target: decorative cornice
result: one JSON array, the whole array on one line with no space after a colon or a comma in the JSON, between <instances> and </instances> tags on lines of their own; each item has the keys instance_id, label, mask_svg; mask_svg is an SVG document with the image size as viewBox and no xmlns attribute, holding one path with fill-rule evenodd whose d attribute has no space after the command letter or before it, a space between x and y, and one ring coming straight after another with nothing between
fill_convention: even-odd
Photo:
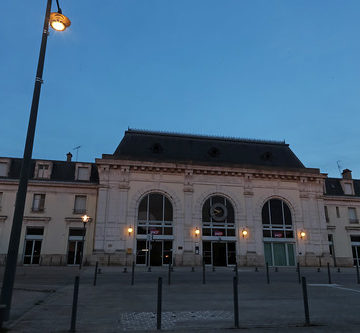
<instances>
[{"instance_id":1,"label":"decorative cornice","mask_svg":"<svg viewBox=\"0 0 360 333\"><path fill-rule=\"evenodd\" d=\"M97 189L99 185L100 184L94 183L70 182L66 182L49 180L29 180L28 187L33 186L39 186L53 187L78 188L82 188ZM0 184L3 185L11 185L18 186L19 180L17 179L0 179Z\"/></svg>"},{"instance_id":2,"label":"decorative cornice","mask_svg":"<svg viewBox=\"0 0 360 333\"><path fill-rule=\"evenodd\" d=\"M335 230L336 228L336 226L328 225L327 228L327 230Z\"/></svg>"},{"instance_id":3,"label":"decorative cornice","mask_svg":"<svg viewBox=\"0 0 360 333\"><path fill-rule=\"evenodd\" d=\"M174 174L185 173L185 175L193 174L200 175L228 176L235 177L244 177L245 174L249 174L253 179L266 179L268 180L277 179L285 181L298 181L319 182L326 178L326 174L316 173L310 169L300 170L278 170L262 168L251 168L251 166L243 167L230 167L198 165L180 164L161 162L138 161L107 159L97 159L97 164L102 166L107 165L112 168L123 168L128 167L130 172L141 172Z\"/></svg>"},{"instance_id":4,"label":"decorative cornice","mask_svg":"<svg viewBox=\"0 0 360 333\"><path fill-rule=\"evenodd\" d=\"M353 226L345 226L345 230L353 230L356 231L354 230L359 231L360 229L360 225L355 225Z\"/></svg>"},{"instance_id":5,"label":"decorative cornice","mask_svg":"<svg viewBox=\"0 0 360 333\"><path fill-rule=\"evenodd\" d=\"M30 222L43 222L48 223L51 219L51 217L46 217L40 216L42 217L36 216L25 216L24 215L23 220L25 223Z\"/></svg>"},{"instance_id":6,"label":"decorative cornice","mask_svg":"<svg viewBox=\"0 0 360 333\"><path fill-rule=\"evenodd\" d=\"M66 224L67 223L77 222L82 223L82 221L81 217L66 217L65 220ZM91 221L93 220L91 217L88 222L87 223L93 222Z\"/></svg>"},{"instance_id":7,"label":"decorative cornice","mask_svg":"<svg viewBox=\"0 0 360 333\"><path fill-rule=\"evenodd\" d=\"M350 196L334 196L324 195L323 198L326 201L340 201L351 202L355 202L353 201L360 203L360 197Z\"/></svg>"}]
</instances>

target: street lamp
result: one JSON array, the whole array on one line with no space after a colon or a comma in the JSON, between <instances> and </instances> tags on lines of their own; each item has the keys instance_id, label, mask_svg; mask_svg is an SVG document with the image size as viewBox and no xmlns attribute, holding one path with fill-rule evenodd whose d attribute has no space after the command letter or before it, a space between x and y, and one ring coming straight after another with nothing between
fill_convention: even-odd
<instances>
[{"instance_id":1,"label":"street lamp","mask_svg":"<svg viewBox=\"0 0 360 333\"><path fill-rule=\"evenodd\" d=\"M195 237L198 237L200 235L200 231L198 227L196 227L195 232Z\"/></svg>"},{"instance_id":2,"label":"street lamp","mask_svg":"<svg viewBox=\"0 0 360 333\"><path fill-rule=\"evenodd\" d=\"M83 224L83 234L82 245L80 261L79 269L83 268L82 267L83 257L84 255L85 243L86 225L89 221L90 223L90 217L86 214L81 217Z\"/></svg>"},{"instance_id":3,"label":"street lamp","mask_svg":"<svg viewBox=\"0 0 360 333\"><path fill-rule=\"evenodd\" d=\"M15 205L13 220L10 237L1 293L0 302L0 329L3 322L9 319L12 295L15 277L22 224L28 183L31 167L31 161L38 109L41 88L44 63L49 26L52 0L47 0L47 4L39 56L36 75L27 133L23 157L18 188ZM58 20L58 26L54 22L53 28L58 27L62 24L65 26L63 30L70 25L70 20L64 16L67 20ZM57 0L58 14L62 14ZM5 309L1 310L1 305L5 305Z\"/></svg>"},{"instance_id":4,"label":"street lamp","mask_svg":"<svg viewBox=\"0 0 360 333\"><path fill-rule=\"evenodd\" d=\"M130 235L131 237L131 235L133 231L133 230L132 226L129 226L127 230L128 230L129 237Z\"/></svg>"},{"instance_id":5,"label":"street lamp","mask_svg":"<svg viewBox=\"0 0 360 333\"><path fill-rule=\"evenodd\" d=\"M245 238L247 237L248 233L247 229L245 228L243 228L241 234L242 232L242 237Z\"/></svg>"}]
</instances>

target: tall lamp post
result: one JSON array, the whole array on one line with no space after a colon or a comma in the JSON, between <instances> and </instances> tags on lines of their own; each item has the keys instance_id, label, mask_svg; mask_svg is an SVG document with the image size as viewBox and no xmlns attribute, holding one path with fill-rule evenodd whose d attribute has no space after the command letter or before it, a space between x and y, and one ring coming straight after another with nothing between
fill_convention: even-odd
<instances>
[{"instance_id":1,"label":"tall lamp post","mask_svg":"<svg viewBox=\"0 0 360 333\"><path fill-rule=\"evenodd\" d=\"M81 217L82 218L83 226L83 236L82 243L81 254L79 268L80 269L82 268L83 256L84 258L85 243L86 225L89 221L90 223L90 217L86 214Z\"/></svg>"},{"instance_id":2,"label":"tall lamp post","mask_svg":"<svg viewBox=\"0 0 360 333\"><path fill-rule=\"evenodd\" d=\"M52 1L47 0L47 4L41 43L32 101L29 120L26 140L23 157L17 194L16 199L13 219L5 268L0 300L0 329L3 322L9 319L12 295L15 277L21 231L28 183L30 173L31 161L39 102L41 86L43 82L42 78L47 40L50 24L52 28L58 31L62 31L69 27L71 23L69 19L63 15L59 5L58 0L56 0L58 9L58 13L50 13ZM5 308L1 310L1 305L5 305Z\"/></svg>"}]
</instances>

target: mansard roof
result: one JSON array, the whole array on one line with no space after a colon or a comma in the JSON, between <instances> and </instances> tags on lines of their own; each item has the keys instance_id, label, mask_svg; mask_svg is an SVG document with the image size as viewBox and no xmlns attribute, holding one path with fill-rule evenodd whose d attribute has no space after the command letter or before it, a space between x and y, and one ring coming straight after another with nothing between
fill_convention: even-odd
<instances>
[{"instance_id":1,"label":"mansard roof","mask_svg":"<svg viewBox=\"0 0 360 333\"><path fill-rule=\"evenodd\" d=\"M352 197L360 197L360 180L356 180L356 179L352 180L353 183L354 193L353 195L345 194L342 186L341 183L342 178L326 178L325 181L325 195L337 196Z\"/></svg>"},{"instance_id":2,"label":"mansard roof","mask_svg":"<svg viewBox=\"0 0 360 333\"><path fill-rule=\"evenodd\" d=\"M38 160L43 162L52 162L52 171L49 179L40 179L47 181L71 182L88 183L99 183L99 177L97 168L94 163L80 162L55 161L53 160ZM0 177L0 178L15 179L19 179L20 175L22 160L21 158L10 158L10 165L8 175L7 177ZM90 178L89 181L79 180L75 178L76 163L80 164L84 163L87 164L91 164ZM36 162L37 160L32 159L30 169L30 179L35 179L34 174Z\"/></svg>"},{"instance_id":3,"label":"mansard roof","mask_svg":"<svg viewBox=\"0 0 360 333\"><path fill-rule=\"evenodd\" d=\"M207 165L218 166L244 166L271 167L285 169L306 169L305 167L284 141L273 141L242 139L238 138L196 135L138 130L128 129L123 138L113 155L103 155L103 159L113 159L178 163Z\"/></svg>"}]
</instances>

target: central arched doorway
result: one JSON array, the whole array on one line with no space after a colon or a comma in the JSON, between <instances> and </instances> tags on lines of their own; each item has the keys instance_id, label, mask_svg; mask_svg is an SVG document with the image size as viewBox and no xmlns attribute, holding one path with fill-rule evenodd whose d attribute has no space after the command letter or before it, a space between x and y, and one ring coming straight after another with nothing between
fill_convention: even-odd
<instances>
[{"instance_id":1,"label":"central arched doorway","mask_svg":"<svg viewBox=\"0 0 360 333\"><path fill-rule=\"evenodd\" d=\"M173 235L173 208L169 199L161 193L154 192L146 195L140 202L138 210L136 246L136 264L150 266L163 266L161 265L172 263Z\"/></svg>"},{"instance_id":2,"label":"central arched doorway","mask_svg":"<svg viewBox=\"0 0 360 333\"><path fill-rule=\"evenodd\" d=\"M217 195L214 195L207 199L204 204L202 210L202 236L203 258L206 265L221 266L235 265L236 261L236 241L235 220L233 204L225 197Z\"/></svg>"}]
</instances>

